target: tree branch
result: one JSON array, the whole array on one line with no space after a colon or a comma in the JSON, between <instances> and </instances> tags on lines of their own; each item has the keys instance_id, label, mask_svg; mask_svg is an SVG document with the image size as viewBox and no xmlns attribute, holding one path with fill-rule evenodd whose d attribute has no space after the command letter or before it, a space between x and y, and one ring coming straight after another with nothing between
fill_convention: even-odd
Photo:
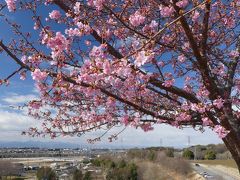
<instances>
[{"instance_id":1,"label":"tree branch","mask_svg":"<svg viewBox=\"0 0 240 180\"><path fill-rule=\"evenodd\" d=\"M206 10L203 21L203 27L204 25L202 34L203 36L201 46L201 48L204 56L206 54L207 42L208 37L208 33L209 19L210 15L211 1L207 1L205 5L206 5L206 9L205 7Z\"/></svg>"}]
</instances>

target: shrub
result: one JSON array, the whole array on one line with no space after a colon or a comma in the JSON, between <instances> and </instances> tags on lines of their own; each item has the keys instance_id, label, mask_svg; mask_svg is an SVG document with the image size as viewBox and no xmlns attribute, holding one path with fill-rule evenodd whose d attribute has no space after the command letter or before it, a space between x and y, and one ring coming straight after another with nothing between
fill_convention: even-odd
<instances>
[{"instance_id":1,"label":"shrub","mask_svg":"<svg viewBox=\"0 0 240 180\"><path fill-rule=\"evenodd\" d=\"M36 175L38 180L46 179L49 180L54 180L58 179L56 177L56 173L49 167L42 167L39 169L38 170Z\"/></svg>"},{"instance_id":2,"label":"shrub","mask_svg":"<svg viewBox=\"0 0 240 180\"><path fill-rule=\"evenodd\" d=\"M89 171L87 171L84 175L83 180L92 180L91 176L91 172Z\"/></svg>"},{"instance_id":3,"label":"shrub","mask_svg":"<svg viewBox=\"0 0 240 180\"><path fill-rule=\"evenodd\" d=\"M125 166L120 168L119 166L115 168L111 169L110 168L107 172L106 179L109 180L137 180L138 175L137 172L137 167L134 163L130 163L132 164L129 164Z\"/></svg>"},{"instance_id":4,"label":"shrub","mask_svg":"<svg viewBox=\"0 0 240 180\"><path fill-rule=\"evenodd\" d=\"M151 150L149 151L147 156L150 161L155 161L157 156L155 151Z\"/></svg>"},{"instance_id":5,"label":"shrub","mask_svg":"<svg viewBox=\"0 0 240 180\"><path fill-rule=\"evenodd\" d=\"M81 170L77 169L76 169L73 174L73 180L83 180L83 175Z\"/></svg>"},{"instance_id":6,"label":"shrub","mask_svg":"<svg viewBox=\"0 0 240 180\"><path fill-rule=\"evenodd\" d=\"M137 180L138 175L137 172L137 168L136 164L132 163L129 165L130 174L130 178L129 179L133 180Z\"/></svg>"},{"instance_id":7,"label":"shrub","mask_svg":"<svg viewBox=\"0 0 240 180\"><path fill-rule=\"evenodd\" d=\"M205 153L204 159L205 158L207 160L212 160L216 159L216 152L215 152L212 150L207 150Z\"/></svg>"},{"instance_id":8,"label":"shrub","mask_svg":"<svg viewBox=\"0 0 240 180\"><path fill-rule=\"evenodd\" d=\"M194 159L194 153L188 149L186 149L185 151L184 149L183 156L183 157L190 160Z\"/></svg>"},{"instance_id":9,"label":"shrub","mask_svg":"<svg viewBox=\"0 0 240 180\"><path fill-rule=\"evenodd\" d=\"M118 164L118 168L122 168L126 167L126 162L122 159Z\"/></svg>"},{"instance_id":10,"label":"shrub","mask_svg":"<svg viewBox=\"0 0 240 180\"><path fill-rule=\"evenodd\" d=\"M96 158L96 159L91 160L91 162L93 165L98 167L101 166L102 161L100 159Z\"/></svg>"},{"instance_id":11,"label":"shrub","mask_svg":"<svg viewBox=\"0 0 240 180\"><path fill-rule=\"evenodd\" d=\"M165 155L168 157L174 157L174 150L175 149L169 148L165 150Z\"/></svg>"}]
</instances>

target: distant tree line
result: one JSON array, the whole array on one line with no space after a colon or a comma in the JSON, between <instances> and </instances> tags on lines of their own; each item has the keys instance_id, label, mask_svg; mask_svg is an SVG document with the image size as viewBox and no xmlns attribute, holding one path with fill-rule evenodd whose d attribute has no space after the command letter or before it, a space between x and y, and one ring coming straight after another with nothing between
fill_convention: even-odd
<instances>
[{"instance_id":1,"label":"distant tree line","mask_svg":"<svg viewBox=\"0 0 240 180\"><path fill-rule=\"evenodd\" d=\"M163 152L167 157L174 157L174 148L159 148L151 147L153 148L139 149L131 149L127 152L127 156L132 159L136 158L138 159L140 159L138 158L152 161L156 161L158 156L159 152Z\"/></svg>"},{"instance_id":2,"label":"distant tree line","mask_svg":"<svg viewBox=\"0 0 240 180\"><path fill-rule=\"evenodd\" d=\"M106 174L106 180L137 180L138 178L137 167L135 163L130 162L130 163L125 161L124 159L118 160L120 161L115 161L109 158L97 158L91 161L94 166L101 167L105 170Z\"/></svg>"},{"instance_id":3,"label":"distant tree line","mask_svg":"<svg viewBox=\"0 0 240 180\"><path fill-rule=\"evenodd\" d=\"M147 160L154 161L157 159L157 154L160 152L164 152L167 157L182 157L186 159L194 159L201 160L208 159L206 160L221 159L232 159L230 152L228 150L224 144L210 144L208 145L200 145L192 146L186 149L177 149L165 147L154 147L142 149L131 149L127 152L127 156L131 158L139 158Z\"/></svg>"},{"instance_id":4,"label":"distant tree line","mask_svg":"<svg viewBox=\"0 0 240 180\"><path fill-rule=\"evenodd\" d=\"M192 146L186 149L184 149L183 153L183 157L189 159L204 160L204 159L208 160L221 159L232 159L230 152L229 152L224 144L211 144L207 145L200 145ZM189 152L190 151L192 152Z\"/></svg>"}]
</instances>

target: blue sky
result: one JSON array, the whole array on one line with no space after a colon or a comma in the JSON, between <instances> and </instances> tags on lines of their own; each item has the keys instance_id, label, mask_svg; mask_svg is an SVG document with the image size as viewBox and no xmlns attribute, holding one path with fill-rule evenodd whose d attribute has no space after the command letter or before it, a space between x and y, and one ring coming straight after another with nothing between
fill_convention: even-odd
<instances>
[{"instance_id":1,"label":"blue sky","mask_svg":"<svg viewBox=\"0 0 240 180\"><path fill-rule=\"evenodd\" d=\"M40 124L41 123L27 116L27 110L15 110L10 106L16 106L21 105L30 100L39 96L34 86L34 82L32 80L30 75L28 74L26 81L19 80L19 74L10 80L10 85L6 87L6 85L0 86L0 141L27 141L31 140L42 141L50 141L50 138L33 138L26 136L21 136L21 131L25 130L32 125ZM129 146L134 147L141 146L157 146L161 145L165 146L186 147L188 136L191 136L191 145L198 144L220 143L222 142L212 130L208 130L204 133L198 132L190 128L188 128L181 130L165 125L157 125L153 131L145 133L141 130L137 130L133 128L127 128L119 137L119 139L109 144L106 136L100 143L96 144L96 146ZM4 11L11 20L22 24L23 31L27 32L28 31L33 32L33 23L31 20L31 13L12 13L10 14ZM3 52L0 56L0 78L4 78L17 68L16 64ZM86 139L90 137L95 137L102 132L94 132L83 137L61 137L54 140L54 141L69 142L77 144L86 144ZM0 33L0 37L6 44L14 36L7 24L0 17L0 25L1 29ZM44 8L40 14L44 11L45 17L51 10ZM114 129L112 133L119 131L121 129Z\"/></svg>"}]
</instances>

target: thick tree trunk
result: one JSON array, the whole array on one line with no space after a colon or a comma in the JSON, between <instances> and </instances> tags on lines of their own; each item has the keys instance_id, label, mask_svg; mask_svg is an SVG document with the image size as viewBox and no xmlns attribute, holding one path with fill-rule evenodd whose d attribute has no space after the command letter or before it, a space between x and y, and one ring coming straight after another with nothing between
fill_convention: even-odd
<instances>
[{"instance_id":1,"label":"thick tree trunk","mask_svg":"<svg viewBox=\"0 0 240 180\"><path fill-rule=\"evenodd\" d=\"M237 117L233 115L232 108L232 104L228 102L224 105L221 123L227 130L230 130L230 132L226 137L222 139L226 146L230 152L237 165L240 174L240 119Z\"/></svg>"},{"instance_id":2,"label":"thick tree trunk","mask_svg":"<svg viewBox=\"0 0 240 180\"><path fill-rule=\"evenodd\" d=\"M224 138L223 137L223 141L230 152L237 165L239 172L240 174L240 138L235 134L237 133L231 132Z\"/></svg>"}]
</instances>

